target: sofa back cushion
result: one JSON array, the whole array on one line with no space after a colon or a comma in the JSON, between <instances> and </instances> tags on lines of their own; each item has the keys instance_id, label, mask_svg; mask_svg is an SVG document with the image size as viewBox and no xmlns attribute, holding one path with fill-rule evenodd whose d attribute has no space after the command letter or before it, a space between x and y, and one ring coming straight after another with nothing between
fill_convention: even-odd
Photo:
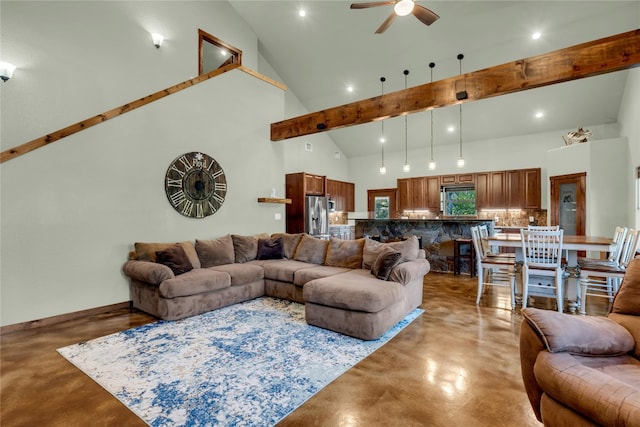
<instances>
[{"instance_id":1,"label":"sofa back cushion","mask_svg":"<svg viewBox=\"0 0 640 427\"><path fill-rule=\"evenodd\" d=\"M176 242L168 243L152 243L136 242L134 245L135 251L130 254L129 259L133 260L157 262L156 252L160 251L164 251L176 244ZM189 241L179 242L184 250L191 264L194 269L202 267L193 243Z\"/></svg>"},{"instance_id":2,"label":"sofa back cushion","mask_svg":"<svg viewBox=\"0 0 640 427\"><path fill-rule=\"evenodd\" d=\"M612 304L610 311L612 313L640 316L640 258L631 260L627 267L621 284Z\"/></svg>"},{"instance_id":3,"label":"sofa back cushion","mask_svg":"<svg viewBox=\"0 0 640 427\"><path fill-rule=\"evenodd\" d=\"M228 234L217 239L209 240L196 240L195 248L202 267L205 268L221 265L234 263L235 256L233 242L231 235Z\"/></svg>"},{"instance_id":4,"label":"sofa back cushion","mask_svg":"<svg viewBox=\"0 0 640 427\"><path fill-rule=\"evenodd\" d=\"M284 233L275 233L271 235L272 238L276 238L281 237L283 240L283 248L284 256L288 259L293 259L296 251L297 247L302 239L303 233L294 234Z\"/></svg>"},{"instance_id":5,"label":"sofa back cushion","mask_svg":"<svg viewBox=\"0 0 640 427\"><path fill-rule=\"evenodd\" d=\"M234 250L234 259L236 263L244 263L256 259L258 250L258 239L270 238L268 234L264 233L253 236L245 236L232 234L231 236Z\"/></svg>"},{"instance_id":6,"label":"sofa back cushion","mask_svg":"<svg viewBox=\"0 0 640 427\"><path fill-rule=\"evenodd\" d=\"M403 241L387 243L381 243L367 238L365 241L363 251L363 269L371 269L372 264L377 258L381 250L387 245L391 248L401 253L400 263L416 260L420 251L418 237L412 236Z\"/></svg>"},{"instance_id":7,"label":"sofa back cushion","mask_svg":"<svg viewBox=\"0 0 640 427\"><path fill-rule=\"evenodd\" d=\"M322 265L325 260L329 241L316 238L307 234L304 234L301 239L296 249L293 260Z\"/></svg>"},{"instance_id":8,"label":"sofa back cushion","mask_svg":"<svg viewBox=\"0 0 640 427\"><path fill-rule=\"evenodd\" d=\"M364 238L353 240L343 240L332 237L330 237L325 261L325 265L329 266L351 268L361 268L363 259L363 249L365 241Z\"/></svg>"}]
</instances>

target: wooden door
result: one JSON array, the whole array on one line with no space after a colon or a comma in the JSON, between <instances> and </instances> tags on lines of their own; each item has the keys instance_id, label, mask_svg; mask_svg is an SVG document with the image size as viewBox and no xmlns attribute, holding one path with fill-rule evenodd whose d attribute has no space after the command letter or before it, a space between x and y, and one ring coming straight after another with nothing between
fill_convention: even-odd
<instances>
[{"instance_id":1,"label":"wooden door","mask_svg":"<svg viewBox=\"0 0 640 427\"><path fill-rule=\"evenodd\" d=\"M376 199L388 199L388 217L392 218L396 217L396 191L395 187L390 189L379 189L367 190L368 200L368 211L371 217L374 218L376 217Z\"/></svg>"},{"instance_id":2,"label":"wooden door","mask_svg":"<svg viewBox=\"0 0 640 427\"><path fill-rule=\"evenodd\" d=\"M550 177L551 186L551 212L550 225L559 225L566 235L585 235L586 215L586 173L573 174Z\"/></svg>"}]
</instances>

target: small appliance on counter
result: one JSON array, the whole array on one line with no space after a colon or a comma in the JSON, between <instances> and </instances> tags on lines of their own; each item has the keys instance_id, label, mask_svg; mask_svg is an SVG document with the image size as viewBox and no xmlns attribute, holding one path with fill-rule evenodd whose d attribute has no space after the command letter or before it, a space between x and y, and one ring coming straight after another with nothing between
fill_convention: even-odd
<instances>
[{"instance_id":1,"label":"small appliance on counter","mask_svg":"<svg viewBox=\"0 0 640 427\"><path fill-rule=\"evenodd\" d=\"M325 239L329 239L329 218L328 201L327 197L321 196L306 196L306 205L305 232L315 237Z\"/></svg>"}]
</instances>

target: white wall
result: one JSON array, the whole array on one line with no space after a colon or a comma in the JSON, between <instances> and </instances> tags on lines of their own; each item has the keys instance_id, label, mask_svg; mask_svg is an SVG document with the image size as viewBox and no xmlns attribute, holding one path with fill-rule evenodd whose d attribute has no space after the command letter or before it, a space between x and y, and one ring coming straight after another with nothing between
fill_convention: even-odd
<instances>
[{"instance_id":1,"label":"white wall","mask_svg":"<svg viewBox=\"0 0 640 427\"><path fill-rule=\"evenodd\" d=\"M227 233L245 234L284 231L284 220L275 221L275 212L284 216L284 205L256 203L259 196L268 196L272 187L284 194L284 148L269 141L270 123L284 119L284 93L279 89L237 69L0 165L1 207L0 263L1 325L8 325L130 300L128 284L121 270L134 241L170 241L214 238ZM70 2L18 3L2 1L2 57L19 65L14 78L1 87L2 150L85 118L109 108L184 80L197 62L197 27L201 27L244 50L241 22L218 14L229 8L217 2L162 3L160 8L146 2ZM228 187L226 202L215 215L202 219L186 218L172 209L164 192L164 177L171 160L189 151L201 151L214 157L226 172ZM139 22L145 20L172 26L166 45L156 51ZM69 79L55 71L69 65ZM108 62L116 63L123 71L104 66ZM49 72L62 80L50 80ZM228 29L223 35L217 29Z\"/></svg>"},{"instance_id":2,"label":"white wall","mask_svg":"<svg viewBox=\"0 0 640 427\"><path fill-rule=\"evenodd\" d=\"M315 174L328 176L328 178L336 180L349 181L350 179L348 158L341 151L332 140L328 132L303 137L274 142L274 144L283 146L285 159L285 173L305 172ZM285 119L299 116L310 113L300 102L293 92L287 91L285 95ZM266 75L278 81L283 81L275 71L260 54L259 70L262 74ZM311 143L312 151L306 151L306 142Z\"/></svg>"},{"instance_id":3,"label":"white wall","mask_svg":"<svg viewBox=\"0 0 640 427\"><path fill-rule=\"evenodd\" d=\"M626 209L627 201L627 183L625 179L626 168L619 167L623 159L628 156L628 146L626 138L619 138L606 140L596 140L581 144L575 144L551 150L547 153L547 171L550 176L554 176L586 172L586 220L585 231L586 235L611 236L616 226L629 226ZM550 192L550 183L546 182L547 192Z\"/></svg>"},{"instance_id":4,"label":"white wall","mask_svg":"<svg viewBox=\"0 0 640 427\"><path fill-rule=\"evenodd\" d=\"M640 209L638 209L637 190L635 181L637 176L636 168L640 167L640 67L629 71L629 73L624 94L619 113L618 120L621 126L621 136L628 138L629 153L625 174L627 182L628 217L633 228L640 228Z\"/></svg>"},{"instance_id":5,"label":"white wall","mask_svg":"<svg viewBox=\"0 0 640 427\"><path fill-rule=\"evenodd\" d=\"M407 174L401 172L405 157L405 152L385 153L386 176L378 174L382 155L349 158L350 178L356 183L358 190L356 196L356 211L367 211L367 189L388 188L395 188L398 178L496 170L535 168L541 168L541 179L542 189L541 200L543 209L548 209L548 188L547 151L565 146L562 136L569 130L557 130L559 131L463 143L463 155L466 163L463 168L457 168L456 163L459 153L459 146L434 146L434 158L437 163L437 169L433 171L428 170L430 155L429 150L410 150L408 154L411 171ZM617 124L584 126L593 132L594 139L610 139L619 136L619 128Z\"/></svg>"}]
</instances>

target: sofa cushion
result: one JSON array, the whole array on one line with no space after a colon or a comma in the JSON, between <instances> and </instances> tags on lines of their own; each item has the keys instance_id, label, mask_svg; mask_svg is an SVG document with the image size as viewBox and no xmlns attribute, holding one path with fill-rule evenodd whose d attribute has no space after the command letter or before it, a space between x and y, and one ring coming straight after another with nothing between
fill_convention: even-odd
<instances>
[{"instance_id":1,"label":"sofa cushion","mask_svg":"<svg viewBox=\"0 0 640 427\"><path fill-rule=\"evenodd\" d=\"M284 258L284 246L282 237L276 237L278 238L259 239L258 244L258 248L257 255L256 259L260 260L279 259Z\"/></svg>"},{"instance_id":2,"label":"sofa cushion","mask_svg":"<svg viewBox=\"0 0 640 427\"><path fill-rule=\"evenodd\" d=\"M634 348L635 342L629 331L612 320L604 317L580 316L572 316L554 311L531 308L525 308L522 312L523 317L531 326L535 330L549 352L568 352L573 354L594 356L615 355L625 354Z\"/></svg>"},{"instance_id":3,"label":"sofa cushion","mask_svg":"<svg viewBox=\"0 0 640 427\"><path fill-rule=\"evenodd\" d=\"M388 280L392 270L395 266L399 264L402 254L398 251L395 250L390 247L384 247L379 253L376 259L371 266L371 274L381 280Z\"/></svg>"},{"instance_id":4,"label":"sofa cushion","mask_svg":"<svg viewBox=\"0 0 640 427\"><path fill-rule=\"evenodd\" d=\"M193 267L186 254L181 244L177 243L164 250L160 251L156 251L155 255L158 263L168 266L176 276L187 272L193 269Z\"/></svg>"},{"instance_id":5,"label":"sofa cushion","mask_svg":"<svg viewBox=\"0 0 640 427\"><path fill-rule=\"evenodd\" d=\"M216 266L207 269L217 271L228 273L231 278L231 286L242 285L264 279L264 271L262 267L252 264L240 264L237 263L233 264L228 264Z\"/></svg>"},{"instance_id":6,"label":"sofa cushion","mask_svg":"<svg viewBox=\"0 0 640 427\"><path fill-rule=\"evenodd\" d=\"M298 245L302 239L303 233L294 234L284 233L275 233L270 236L273 238L282 237L283 241L283 246L284 256L289 259L293 259Z\"/></svg>"},{"instance_id":7,"label":"sofa cushion","mask_svg":"<svg viewBox=\"0 0 640 427\"><path fill-rule=\"evenodd\" d=\"M342 267L320 266L313 266L315 267L300 269L294 272L294 279L293 281L294 285L302 287L308 282L315 279L332 276L350 271L351 269Z\"/></svg>"},{"instance_id":8,"label":"sofa cushion","mask_svg":"<svg viewBox=\"0 0 640 427\"><path fill-rule=\"evenodd\" d=\"M231 236L234 249L234 261L237 263L242 263L256 259L258 250L258 242L260 238L268 238L269 234L263 234L252 236L245 236L232 234Z\"/></svg>"},{"instance_id":9,"label":"sofa cushion","mask_svg":"<svg viewBox=\"0 0 640 427\"><path fill-rule=\"evenodd\" d=\"M402 255L400 261L401 263L417 259L419 251L419 239L415 236L411 236L403 241L387 243L392 249L399 251Z\"/></svg>"},{"instance_id":10,"label":"sofa cushion","mask_svg":"<svg viewBox=\"0 0 640 427\"><path fill-rule=\"evenodd\" d=\"M370 270L380 251L381 251L385 244L371 239L369 238L365 238L365 242L363 246L363 258L362 269Z\"/></svg>"},{"instance_id":11,"label":"sofa cushion","mask_svg":"<svg viewBox=\"0 0 640 427\"><path fill-rule=\"evenodd\" d=\"M201 267L204 268L212 267L218 265L229 264L234 263L235 256L232 236L228 235L212 240L196 240L195 248L201 263Z\"/></svg>"},{"instance_id":12,"label":"sofa cushion","mask_svg":"<svg viewBox=\"0 0 640 427\"><path fill-rule=\"evenodd\" d=\"M332 237L330 237L325 261L325 265L329 266L351 268L361 268L364 243L366 239L347 240L343 240Z\"/></svg>"},{"instance_id":13,"label":"sofa cushion","mask_svg":"<svg viewBox=\"0 0 640 427\"><path fill-rule=\"evenodd\" d=\"M316 267L316 265L308 263L292 260L284 260L265 261L262 267L264 270L264 278L283 282L292 283L294 282L294 276L295 272L301 269Z\"/></svg>"},{"instance_id":14,"label":"sofa cushion","mask_svg":"<svg viewBox=\"0 0 640 427\"><path fill-rule=\"evenodd\" d=\"M163 281L159 286L159 293L162 298L172 298L193 295L217 290L227 288L231 286L231 279L228 273L204 269L195 269L176 277Z\"/></svg>"},{"instance_id":15,"label":"sofa cushion","mask_svg":"<svg viewBox=\"0 0 640 427\"><path fill-rule=\"evenodd\" d=\"M303 288L303 295L306 302L349 310L376 313L404 299L405 295L404 286L399 283L379 280L372 276L368 270L351 270L342 274L314 280L306 283Z\"/></svg>"},{"instance_id":16,"label":"sofa cushion","mask_svg":"<svg viewBox=\"0 0 640 427\"><path fill-rule=\"evenodd\" d=\"M638 316L640 316L640 259L637 258L630 261L627 267L621 284L612 304L611 313L624 314Z\"/></svg>"},{"instance_id":17,"label":"sofa cushion","mask_svg":"<svg viewBox=\"0 0 640 427\"><path fill-rule=\"evenodd\" d=\"M163 251L176 244L176 242L168 243L152 243L136 242L134 245L135 251L130 254L130 259L155 262L157 261L156 252ZM201 266L200 262L193 243L189 241L180 242L178 243L182 246L194 269L200 268Z\"/></svg>"},{"instance_id":18,"label":"sofa cushion","mask_svg":"<svg viewBox=\"0 0 640 427\"><path fill-rule=\"evenodd\" d=\"M324 263L326 256L327 249L329 241L320 239L304 233L296 249L293 259L297 261L306 262L320 265Z\"/></svg>"}]
</instances>

